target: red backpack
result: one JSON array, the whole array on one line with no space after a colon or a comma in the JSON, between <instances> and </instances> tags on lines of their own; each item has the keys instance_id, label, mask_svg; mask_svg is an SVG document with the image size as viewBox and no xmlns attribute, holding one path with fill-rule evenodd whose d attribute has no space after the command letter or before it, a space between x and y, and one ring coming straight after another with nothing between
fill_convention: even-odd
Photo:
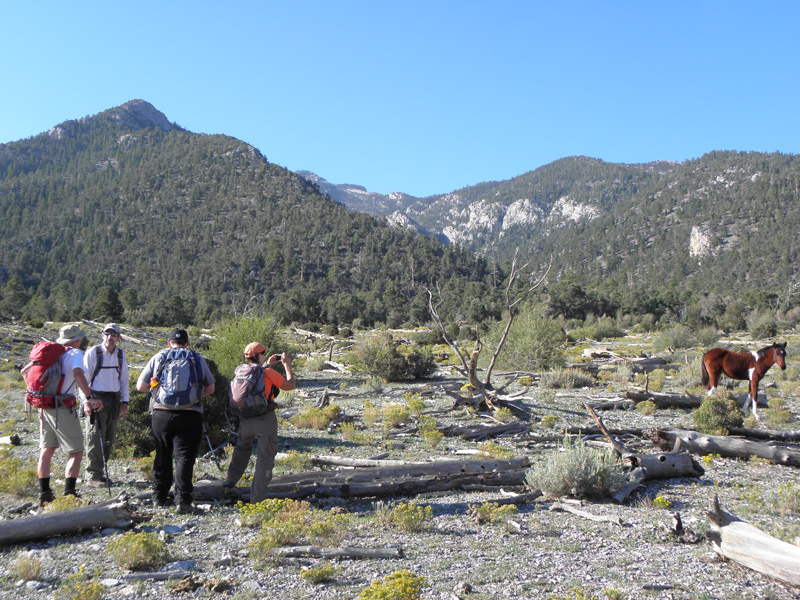
<instances>
[{"instance_id":1,"label":"red backpack","mask_svg":"<svg viewBox=\"0 0 800 600\"><path fill-rule=\"evenodd\" d=\"M75 406L75 396L63 393L62 388L64 377L61 366L61 359L68 349L61 344L43 341L35 344L29 356L32 365L24 375L27 384L26 401L35 408L53 409L60 405L70 408Z\"/></svg>"}]
</instances>

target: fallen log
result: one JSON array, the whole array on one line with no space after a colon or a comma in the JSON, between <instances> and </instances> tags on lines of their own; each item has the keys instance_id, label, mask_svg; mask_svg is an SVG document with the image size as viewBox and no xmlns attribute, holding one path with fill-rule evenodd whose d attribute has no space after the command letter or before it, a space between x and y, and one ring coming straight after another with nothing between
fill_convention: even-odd
<instances>
[{"instance_id":1,"label":"fallen log","mask_svg":"<svg viewBox=\"0 0 800 600\"><path fill-rule=\"evenodd\" d=\"M733 428L729 429L729 435L738 436L748 438L784 442L796 442L800 441L800 431L781 431L762 429L756 429L742 427L738 428Z\"/></svg>"},{"instance_id":2,"label":"fallen log","mask_svg":"<svg viewBox=\"0 0 800 600\"><path fill-rule=\"evenodd\" d=\"M620 526L624 526L620 518L616 516L612 516L596 515L573 507L567 504L556 502L549 507L549 511L563 511L597 522L610 522Z\"/></svg>"},{"instance_id":3,"label":"fallen log","mask_svg":"<svg viewBox=\"0 0 800 600\"><path fill-rule=\"evenodd\" d=\"M487 426L481 425L460 427L458 426L450 426L438 428L440 432L447 436L455 437L457 436L467 440L476 440L503 435L518 433L525 431L529 428L528 424L520 422L511 422L513 423L491 426Z\"/></svg>"},{"instance_id":4,"label":"fallen log","mask_svg":"<svg viewBox=\"0 0 800 600\"><path fill-rule=\"evenodd\" d=\"M69 534L76 534L83 530L110 527L123 528L129 526L132 521L132 513L128 506L127 502L110 502L50 513L44 513L33 516L18 518L0 522L0 545L11 544Z\"/></svg>"},{"instance_id":5,"label":"fallen log","mask_svg":"<svg viewBox=\"0 0 800 600\"><path fill-rule=\"evenodd\" d=\"M589 403L587 404L595 410L629 410L635 406L635 402L628 400L610 400L606 401L601 401Z\"/></svg>"},{"instance_id":6,"label":"fallen log","mask_svg":"<svg viewBox=\"0 0 800 600\"><path fill-rule=\"evenodd\" d=\"M697 408L701 406L703 398L689 394L680 395L674 394L665 394L656 392L648 391L629 390L626 394L627 398L637 404L644 401L652 401L659 409L670 408Z\"/></svg>"},{"instance_id":7,"label":"fallen log","mask_svg":"<svg viewBox=\"0 0 800 600\"><path fill-rule=\"evenodd\" d=\"M324 558L328 559L339 558L370 559L380 559L403 558L404 554L402 548L394 548L390 547L382 548L365 548L349 547L327 548L315 546L298 546L294 547L279 547L271 550L271 554L281 557L288 558L305 557Z\"/></svg>"},{"instance_id":8,"label":"fallen log","mask_svg":"<svg viewBox=\"0 0 800 600\"><path fill-rule=\"evenodd\" d=\"M427 492L453 490L476 484L498 487L524 484L529 461L526 457L508 459L460 460L437 461L428 463L411 463L370 468L310 472L276 477L270 482L267 497L274 498L339 497L343 498L388 496L395 495L414 495ZM194 493L197 500L234 501L249 498L249 490L245 488L222 488L222 482L199 481L195 486Z\"/></svg>"},{"instance_id":9,"label":"fallen log","mask_svg":"<svg viewBox=\"0 0 800 600\"><path fill-rule=\"evenodd\" d=\"M707 514L712 526L706 533L706 537L711 541L713 549L719 554L746 567L793 586L800 586L800 547L779 540L753 526L722 510L716 495Z\"/></svg>"},{"instance_id":10,"label":"fallen log","mask_svg":"<svg viewBox=\"0 0 800 600\"><path fill-rule=\"evenodd\" d=\"M717 454L724 457L747 459L754 456L766 459L776 464L780 464L785 466L800 467L800 452L786 449L759 442L726 436L715 436L702 434L694 431L674 430L659 430L653 433L652 442L663 449L672 448L678 442L683 449L693 453L702 455Z\"/></svg>"}]
</instances>

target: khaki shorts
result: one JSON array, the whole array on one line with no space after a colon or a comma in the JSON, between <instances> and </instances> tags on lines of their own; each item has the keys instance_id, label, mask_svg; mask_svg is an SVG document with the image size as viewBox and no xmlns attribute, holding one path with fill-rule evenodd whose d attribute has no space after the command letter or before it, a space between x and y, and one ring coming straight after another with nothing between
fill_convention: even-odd
<instances>
[{"instance_id":1,"label":"khaki shorts","mask_svg":"<svg viewBox=\"0 0 800 600\"><path fill-rule=\"evenodd\" d=\"M69 454L84 451L84 441L78 415L79 408L75 407L71 409L60 407L56 409L40 409L40 449L59 447L63 451ZM56 428L56 413L58 413L58 422Z\"/></svg>"}]
</instances>

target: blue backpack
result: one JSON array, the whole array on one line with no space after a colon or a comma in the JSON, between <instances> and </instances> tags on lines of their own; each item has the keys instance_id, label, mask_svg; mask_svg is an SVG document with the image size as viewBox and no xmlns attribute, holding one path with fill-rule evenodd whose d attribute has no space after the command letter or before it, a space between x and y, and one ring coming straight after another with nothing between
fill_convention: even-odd
<instances>
[{"instance_id":1,"label":"blue backpack","mask_svg":"<svg viewBox=\"0 0 800 600\"><path fill-rule=\"evenodd\" d=\"M154 403L159 404L167 408L182 408L200 405L202 399L203 371L200 356L191 349L183 347L177 347L162 351L154 377L158 382L158 386L155 392Z\"/></svg>"}]
</instances>

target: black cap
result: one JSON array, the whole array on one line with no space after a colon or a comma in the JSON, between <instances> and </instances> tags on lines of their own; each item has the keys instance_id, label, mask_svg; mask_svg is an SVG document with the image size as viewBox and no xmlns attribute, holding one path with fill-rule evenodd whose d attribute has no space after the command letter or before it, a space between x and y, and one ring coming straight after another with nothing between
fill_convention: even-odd
<instances>
[{"instance_id":1,"label":"black cap","mask_svg":"<svg viewBox=\"0 0 800 600\"><path fill-rule=\"evenodd\" d=\"M187 332L184 329L176 328L170 332L168 336L168 340L183 345L187 344L189 340Z\"/></svg>"}]
</instances>

